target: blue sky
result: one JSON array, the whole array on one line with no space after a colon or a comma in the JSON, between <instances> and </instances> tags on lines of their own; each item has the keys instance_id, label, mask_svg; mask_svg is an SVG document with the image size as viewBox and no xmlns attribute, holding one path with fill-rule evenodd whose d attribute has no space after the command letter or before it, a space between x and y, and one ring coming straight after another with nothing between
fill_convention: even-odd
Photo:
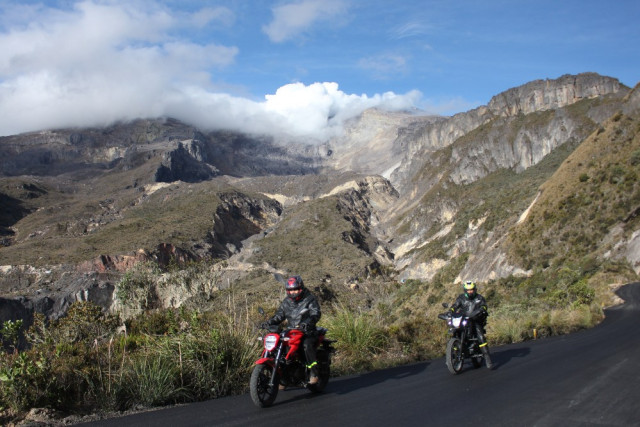
<instances>
[{"instance_id":1,"label":"blue sky","mask_svg":"<svg viewBox=\"0 0 640 427\"><path fill-rule=\"evenodd\" d=\"M487 104L493 95L531 81L590 71L613 77L632 87L640 80L640 1L548 0L410 0L285 0L281 1L237 0L218 1L198 0L5 0L0 3L0 136L63 126L95 126L138 117L173 116L207 130L221 128L260 133L280 133L323 140L339 132L344 121L373 106L390 110L416 108L428 113L450 115Z\"/></svg>"}]
</instances>

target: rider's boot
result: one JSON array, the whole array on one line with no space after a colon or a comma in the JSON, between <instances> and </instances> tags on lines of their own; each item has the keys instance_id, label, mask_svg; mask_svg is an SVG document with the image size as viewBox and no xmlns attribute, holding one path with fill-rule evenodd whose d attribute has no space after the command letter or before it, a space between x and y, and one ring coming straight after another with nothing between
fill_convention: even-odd
<instances>
[{"instance_id":1,"label":"rider's boot","mask_svg":"<svg viewBox=\"0 0 640 427\"><path fill-rule=\"evenodd\" d=\"M479 347L482 352L487 368L492 369L493 365L490 355L485 334L484 325L481 325L477 330L478 339Z\"/></svg>"},{"instance_id":2,"label":"rider's boot","mask_svg":"<svg viewBox=\"0 0 640 427\"><path fill-rule=\"evenodd\" d=\"M310 369L310 376L308 384L312 385L317 384L319 380L318 375L318 370L317 361L315 361L308 365L307 364L307 368Z\"/></svg>"}]
</instances>

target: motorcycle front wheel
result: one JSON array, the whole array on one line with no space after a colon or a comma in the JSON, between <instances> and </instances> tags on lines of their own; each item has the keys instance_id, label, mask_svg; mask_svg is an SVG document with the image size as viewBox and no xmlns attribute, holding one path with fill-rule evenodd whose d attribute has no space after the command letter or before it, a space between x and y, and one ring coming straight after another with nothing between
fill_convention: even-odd
<instances>
[{"instance_id":1,"label":"motorcycle front wheel","mask_svg":"<svg viewBox=\"0 0 640 427\"><path fill-rule=\"evenodd\" d=\"M457 338L451 338L447 344L446 353L446 364L449 370L453 374L457 374L461 371L463 366L464 360L463 352L460 340Z\"/></svg>"},{"instance_id":2,"label":"motorcycle front wheel","mask_svg":"<svg viewBox=\"0 0 640 427\"><path fill-rule=\"evenodd\" d=\"M276 399L279 389L279 381L277 374L271 366L264 364L254 366L250 380L250 393L252 400L256 406L262 408L271 406ZM273 375L274 376L273 387L269 384Z\"/></svg>"}]
</instances>

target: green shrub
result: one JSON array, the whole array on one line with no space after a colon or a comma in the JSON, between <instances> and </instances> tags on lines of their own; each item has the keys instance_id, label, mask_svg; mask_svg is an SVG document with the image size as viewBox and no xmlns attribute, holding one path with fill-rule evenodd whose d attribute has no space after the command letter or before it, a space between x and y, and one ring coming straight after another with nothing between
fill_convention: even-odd
<instances>
[{"instance_id":1,"label":"green shrub","mask_svg":"<svg viewBox=\"0 0 640 427\"><path fill-rule=\"evenodd\" d=\"M364 313L355 313L348 308L343 306L334 307L334 314L323 319L323 323L329 330L330 338L337 340L336 347L338 351L337 365L342 372L355 372L372 369L375 356L382 352L387 344L388 340L383 328L374 316Z\"/></svg>"},{"instance_id":2,"label":"green shrub","mask_svg":"<svg viewBox=\"0 0 640 427\"><path fill-rule=\"evenodd\" d=\"M2 354L0 358L0 408L16 413L34 407L46 406L54 402L56 397L50 363L43 354L36 352L20 352L22 353Z\"/></svg>"},{"instance_id":3,"label":"green shrub","mask_svg":"<svg viewBox=\"0 0 640 427\"><path fill-rule=\"evenodd\" d=\"M129 408L139 405L150 407L183 401L188 397L188 393L181 385L179 364L174 360L154 354L134 356L119 380L116 393L122 408Z\"/></svg>"}]
</instances>

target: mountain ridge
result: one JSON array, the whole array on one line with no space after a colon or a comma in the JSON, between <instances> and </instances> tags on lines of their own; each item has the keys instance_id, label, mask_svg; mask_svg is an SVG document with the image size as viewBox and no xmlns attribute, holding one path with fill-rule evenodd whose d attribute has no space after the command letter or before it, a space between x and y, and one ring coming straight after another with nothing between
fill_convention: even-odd
<instances>
[{"instance_id":1,"label":"mountain ridge","mask_svg":"<svg viewBox=\"0 0 640 427\"><path fill-rule=\"evenodd\" d=\"M121 276L135 263L154 262L164 267L211 258L214 278L204 278L190 290L178 283L165 297L155 288L157 305L203 297L204 282L213 280L218 291L240 282L247 288L263 283L275 271L298 271L330 295L348 295L357 284L369 280L431 280L448 266L458 265L450 280L473 276L478 281L496 280L507 275L532 275L531 265L510 256L506 236L528 208L535 211L537 190L583 140L606 125L606 118L620 111L637 114L638 94L612 78L586 73L552 80L537 80L494 96L488 105L449 118L369 111L347 124L344 135L321 144L282 145L281 141L220 131L207 133L171 119L146 119L100 129L50 131L0 138L3 207L0 287L2 295L22 298L33 309L48 297L47 314L58 317L74 300L94 299L106 308L122 307L116 292ZM630 238L625 247L636 247L637 241Z\"/></svg>"}]
</instances>

